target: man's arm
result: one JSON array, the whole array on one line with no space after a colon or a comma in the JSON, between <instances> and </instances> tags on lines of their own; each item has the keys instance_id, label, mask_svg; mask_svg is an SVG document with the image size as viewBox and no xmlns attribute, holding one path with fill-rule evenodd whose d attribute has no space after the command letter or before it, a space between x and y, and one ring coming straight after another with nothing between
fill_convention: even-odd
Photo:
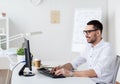
<instances>
[{"instance_id":1,"label":"man's arm","mask_svg":"<svg viewBox=\"0 0 120 84\"><path fill-rule=\"evenodd\" d=\"M72 73L71 69L72 69L70 64L69 64L65 64L63 67L63 68L56 70L55 73L57 75L63 74L64 76L68 76L81 77L92 77L90 78L94 77L98 77L97 76L96 72L92 69L81 71L73 71ZM68 65L70 66L68 67L67 65Z\"/></svg>"},{"instance_id":2,"label":"man's arm","mask_svg":"<svg viewBox=\"0 0 120 84\"><path fill-rule=\"evenodd\" d=\"M74 68L73 67L71 63L67 63L61 66L57 66L52 68L51 73L55 73L57 70L64 69L70 71Z\"/></svg>"},{"instance_id":3,"label":"man's arm","mask_svg":"<svg viewBox=\"0 0 120 84\"><path fill-rule=\"evenodd\" d=\"M97 76L96 72L92 69L88 69L90 70L79 71L75 71L73 72L73 76L80 77L97 77ZM61 67L67 70L71 70L70 71L74 68L73 67L71 63L66 63L68 64L65 64Z\"/></svg>"},{"instance_id":4,"label":"man's arm","mask_svg":"<svg viewBox=\"0 0 120 84\"><path fill-rule=\"evenodd\" d=\"M72 70L73 68L72 64L71 63L67 63L63 65L60 67L68 70Z\"/></svg>"},{"instance_id":5,"label":"man's arm","mask_svg":"<svg viewBox=\"0 0 120 84\"><path fill-rule=\"evenodd\" d=\"M98 77L97 76L96 72L92 69L88 69L90 70L78 71L73 72L73 76L78 77L92 77L90 78L94 77Z\"/></svg>"}]
</instances>

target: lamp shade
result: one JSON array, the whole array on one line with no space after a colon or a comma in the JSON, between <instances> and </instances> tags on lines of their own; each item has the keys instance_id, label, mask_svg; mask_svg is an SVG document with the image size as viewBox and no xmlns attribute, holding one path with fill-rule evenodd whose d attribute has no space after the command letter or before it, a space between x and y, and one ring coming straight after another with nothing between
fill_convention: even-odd
<instances>
[{"instance_id":1,"label":"lamp shade","mask_svg":"<svg viewBox=\"0 0 120 84\"><path fill-rule=\"evenodd\" d=\"M9 41L11 41L25 37L30 36L42 34L42 32L40 31L36 31L34 32L22 33L15 35L9 37ZM0 44L3 44L7 42L6 39L2 39L1 41L0 39Z\"/></svg>"}]
</instances>

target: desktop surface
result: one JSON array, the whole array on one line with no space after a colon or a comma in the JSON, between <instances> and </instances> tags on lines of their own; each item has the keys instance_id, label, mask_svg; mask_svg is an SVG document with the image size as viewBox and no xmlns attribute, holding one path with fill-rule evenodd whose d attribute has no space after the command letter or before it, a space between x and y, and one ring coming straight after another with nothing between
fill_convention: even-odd
<instances>
[{"instance_id":1,"label":"desktop surface","mask_svg":"<svg viewBox=\"0 0 120 84\"><path fill-rule=\"evenodd\" d=\"M35 73L35 76L27 77L23 76L19 76L18 73L21 68L23 65L24 64L21 64L15 68L13 72L12 77L11 84L42 84L40 83L45 84L94 84L96 83L89 78L83 77L73 77L59 78L55 78L57 79L49 77L45 75L41 74L35 69L33 67L33 73Z\"/></svg>"}]
</instances>

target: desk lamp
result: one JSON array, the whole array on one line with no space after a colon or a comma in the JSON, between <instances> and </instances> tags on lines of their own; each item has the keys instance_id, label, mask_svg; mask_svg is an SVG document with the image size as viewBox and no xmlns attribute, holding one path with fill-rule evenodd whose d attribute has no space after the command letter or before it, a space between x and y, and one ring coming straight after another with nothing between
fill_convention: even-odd
<instances>
[{"instance_id":1,"label":"desk lamp","mask_svg":"<svg viewBox=\"0 0 120 84\"><path fill-rule=\"evenodd\" d=\"M15 35L11 36L7 39L10 39L8 40L9 42L17 39L23 38L28 36L39 35L37 34L42 34L42 32L40 31L34 31L36 32L23 33L22 33ZM6 39L2 39L1 41L0 39L0 44L3 44L7 42Z\"/></svg>"},{"instance_id":2,"label":"desk lamp","mask_svg":"<svg viewBox=\"0 0 120 84\"><path fill-rule=\"evenodd\" d=\"M40 31L36 31L34 32L22 33L8 37L9 40L7 40L5 39L7 38L0 40L0 45L6 43L8 41L8 42L13 41L18 39L27 37L28 36L32 36L42 34L42 32ZM7 57L10 62L10 64L14 64L14 63L10 57L8 56L6 51L1 48L0 47L0 52Z\"/></svg>"}]
</instances>

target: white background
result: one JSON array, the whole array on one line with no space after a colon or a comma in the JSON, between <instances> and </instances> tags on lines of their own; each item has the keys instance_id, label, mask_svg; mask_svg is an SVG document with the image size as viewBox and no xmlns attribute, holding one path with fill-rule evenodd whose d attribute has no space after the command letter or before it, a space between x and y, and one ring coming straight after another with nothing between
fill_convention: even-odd
<instances>
[{"instance_id":1,"label":"white background","mask_svg":"<svg viewBox=\"0 0 120 84\"><path fill-rule=\"evenodd\" d=\"M72 42L73 27L74 19L74 13L76 8L98 8L98 7L102 9L102 21L104 25L104 38L110 42L111 42L114 47L120 45L115 45L115 41L117 41L117 43L120 43L119 40L116 39L120 37L115 37L115 32L116 33L115 31L119 31L119 29L117 30L115 30L115 15L116 11L115 11L117 7L120 8L119 4L120 2L119 0L43 0L43 1L40 5L36 6L32 5L30 2L30 0L0 0L0 12L6 12L6 15L9 17L10 21L10 36L13 35L20 33L35 31L42 30L43 32L43 34L39 36L36 36L30 37L31 46L31 50L35 57L38 57L43 60L62 60L68 61L75 57L73 56L78 54L72 52L71 50ZM50 14L51 10L60 10L60 24L51 24L50 21ZM11 45L11 47L17 47L21 46L21 39L10 43ZM118 20L120 17L120 16L117 16ZM120 15L118 11L118 14L116 15ZM118 35L116 35L116 36L120 36Z\"/></svg>"}]
</instances>

